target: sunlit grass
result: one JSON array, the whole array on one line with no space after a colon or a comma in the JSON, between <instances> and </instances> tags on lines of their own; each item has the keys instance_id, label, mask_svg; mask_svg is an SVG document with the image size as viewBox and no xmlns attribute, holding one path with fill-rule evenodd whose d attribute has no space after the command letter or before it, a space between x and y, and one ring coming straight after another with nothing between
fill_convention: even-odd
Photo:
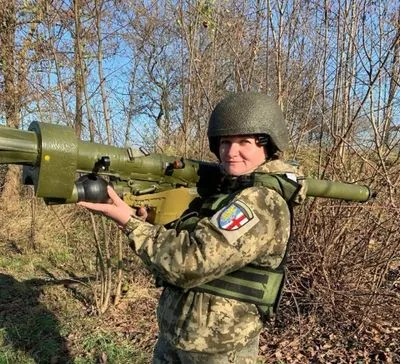
<instances>
[{"instance_id":1,"label":"sunlit grass","mask_svg":"<svg viewBox=\"0 0 400 364\"><path fill-rule=\"evenodd\" d=\"M78 363L92 363L92 360L97 360L100 358L106 359L108 362L117 364L121 363L144 364L149 363L151 359L149 355L142 353L134 348L128 341L118 340L111 335L106 333L97 333L84 339L83 345L85 352L90 353L88 358L77 358L75 362Z\"/></svg>"}]
</instances>

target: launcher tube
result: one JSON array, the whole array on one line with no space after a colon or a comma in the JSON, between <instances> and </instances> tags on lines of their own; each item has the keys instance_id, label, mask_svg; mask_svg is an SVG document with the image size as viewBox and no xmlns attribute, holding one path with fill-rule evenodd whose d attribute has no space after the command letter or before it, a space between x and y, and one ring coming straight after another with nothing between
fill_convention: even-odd
<instances>
[{"instance_id":1,"label":"launcher tube","mask_svg":"<svg viewBox=\"0 0 400 364\"><path fill-rule=\"evenodd\" d=\"M327 180L320 180L309 178L304 178L307 186L307 196L329 198L345 200L349 201L362 202L368 201L373 195L373 194L369 187L362 185L331 181Z\"/></svg>"},{"instance_id":2,"label":"launcher tube","mask_svg":"<svg viewBox=\"0 0 400 364\"><path fill-rule=\"evenodd\" d=\"M0 163L9 164L19 164L36 166L38 156L38 142L36 133L32 131L23 131L16 129L3 126L0 126Z\"/></svg>"},{"instance_id":3,"label":"launcher tube","mask_svg":"<svg viewBox=\"0 0 400 364\"><path fill-rule=\"evenodd\" d=\"M77 138L72 128L51 124L33 122L26 131L0 126L0 163L24 165L24 184L34 184L37 196L49 199L53 199L59 203L72 202L77 201L77 193L75 184L77 172L87 174L91 173L108 175L115 187L119 187L125 192L128 188L132 194L138 195L150 188L160 191L169 190L180 186L197 188L206 191L220 181L220 173L218 164L166 156L161 154L152 154L148 156L133 157L127 149L83 141ZM367 186L307 178L303 178L308 188L307 196L333 198L344 200L363 202L375 196ZM102 159L107 160L102 169Z\"/></svg>"}]
</instances>

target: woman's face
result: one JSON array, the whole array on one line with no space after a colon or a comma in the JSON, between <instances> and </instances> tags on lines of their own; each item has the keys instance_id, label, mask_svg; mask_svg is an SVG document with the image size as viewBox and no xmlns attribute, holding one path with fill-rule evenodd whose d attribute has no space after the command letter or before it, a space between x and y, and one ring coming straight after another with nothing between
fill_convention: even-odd
<instances>
[{"instance_id":1,"label":"woman's face","mask_svg":"<svg viewBox=\"0 0 400 364\"><path fill-rule=\"evenodd\" d=\"M252 172L260 165L265 162L266 156L264 148L262 145L258 145L255 137L249 136L230 136L226 137L221 137L219 148L221 163L226 173L233 176L238 176Z\"/></svg>"}]
</instances>

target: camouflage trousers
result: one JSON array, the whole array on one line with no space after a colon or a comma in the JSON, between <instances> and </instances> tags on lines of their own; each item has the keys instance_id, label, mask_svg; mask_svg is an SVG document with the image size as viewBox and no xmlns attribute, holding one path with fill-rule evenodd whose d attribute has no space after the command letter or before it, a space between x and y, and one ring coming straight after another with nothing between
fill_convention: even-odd
<instances>
[{"instance_id":1,"label":"camouflage trousers","mask_svg":"<svg viewBox=\"0 0 400 364\"><path fill-rule=\"evenodd\" d=\"M243 348L239 350L222 353L215 353L189 352L178 349L172 345L162 336L160 336L155 347L153 359L153 364L234 364L253 364L257 363L257 358L259 342L259 336L257 336L253 339Z\"/></svg>"}]
</instances>

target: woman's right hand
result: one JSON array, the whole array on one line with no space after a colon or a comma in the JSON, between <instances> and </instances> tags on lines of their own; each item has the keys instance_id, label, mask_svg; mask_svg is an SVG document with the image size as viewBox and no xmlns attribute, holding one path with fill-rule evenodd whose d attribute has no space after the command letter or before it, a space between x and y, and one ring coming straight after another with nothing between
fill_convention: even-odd
<instances>
[{"instance_id":1,"label":"woman's right hand","mask_svg":"<svg viewBox=\"0 0 400 364\"><path fill-rule=\"evenodd\" d=\"M81 201L77 203L78 205L86 208L93 212L100 213L110 218L116 222L121 227L125 226L131 217L134 216L144 220L147 218L147 212L145 208L139 208L137 212L133 209L120 198L111 186L107 186L107 193L110 198L108 203L96 203Z\"/></svg>"}]
</instances>

